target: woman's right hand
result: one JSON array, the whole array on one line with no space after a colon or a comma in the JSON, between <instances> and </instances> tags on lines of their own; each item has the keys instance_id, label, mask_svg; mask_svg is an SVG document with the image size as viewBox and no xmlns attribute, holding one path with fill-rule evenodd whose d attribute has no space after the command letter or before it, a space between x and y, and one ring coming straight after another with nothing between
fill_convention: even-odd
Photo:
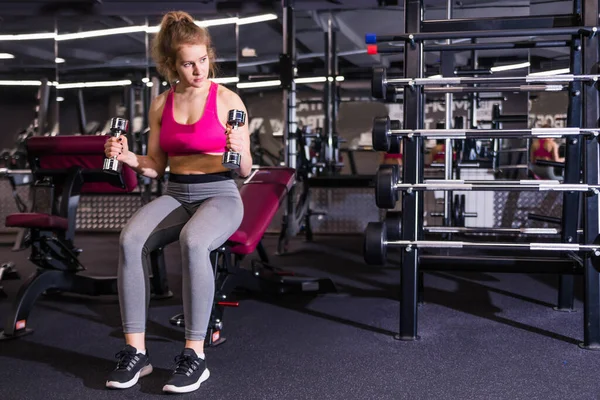
<instances>
[{"instance_id":1,"label":"woman's right hand","mask_svg":"<svg viewBox=\"0 0 600 400\"><path fill-rule=\"evenodd\" d=\"M116 157L117 161L123 161L127 159L129 155L129 152L127 138L125 135L122 135L117 138L111 137L107 140L104 147L105 151L105 157L110 158Z\"/></svg>"}]
</instances>

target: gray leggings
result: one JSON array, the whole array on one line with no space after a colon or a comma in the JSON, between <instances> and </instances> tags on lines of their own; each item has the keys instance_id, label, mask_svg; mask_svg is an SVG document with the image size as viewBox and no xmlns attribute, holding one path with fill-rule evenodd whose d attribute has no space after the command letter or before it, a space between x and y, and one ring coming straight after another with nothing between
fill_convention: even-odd
<instances>
[{"instance_id":1,"label":"gray leggings","mask_svg":"<svg viewBox=\"0 0 600 400\"><path fill-rule=\"evenodd\" d=\"M533 163L530 166L531 171L536 175L542 179L557 180L561 181L565 178L561 175L555 175L555 167L551 166L544 166Z\"/></svg>"},{"instance_id":2,"label":"gray leggings","mask_svg":"<svg viewBox=\"0 0 600 400\"><path fill-rule=\"evenodd\" d=\"M170 180L166 193L138 210L131 218L121 232L118 278L119 299L124 333L144 333L145 329L150 295L149 280L149 255L152 251L165 245L179 240L182 254L182 296L185 321L185 339L190 340L204 340L214 298L214 275L210 259L210 252L222 245L240 226L243 215L243 205L235 181L229 179L197 183L176 183Z\"/></svg>"}]
</instances>

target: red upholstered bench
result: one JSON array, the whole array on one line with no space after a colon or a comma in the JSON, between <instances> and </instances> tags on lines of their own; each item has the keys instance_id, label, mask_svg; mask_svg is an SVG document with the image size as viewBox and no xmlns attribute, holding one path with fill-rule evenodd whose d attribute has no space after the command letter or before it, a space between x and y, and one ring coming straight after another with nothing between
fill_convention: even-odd
<instances>
[{"instance_id":1,"label":"red upholstered bench","mask_svg":"<svg viewBox=\"0 0 600 400\"><path fill-rule=\"evenodd\" d=\"M229 238L232 253L243 255L252 253L258 245L271 222L285 196L294 183L295 175L295 170L291 168L279 167L266 167L257 170L249 177L241 188L240 193L244 206L244 216L241 224L237 231Z\"/></svg>"},{"instance_id":2,"label":"red upholstered bench","mask_svg":"<svg viewBox=\"0 0 600 400\"><path fill-rule=\"evenodd\" d=\"M6 217L5 226L24 228L30 230L31 244L31 254L29 258L38 268L22 286L5 323L1 338L14 338L30 332L27 328L27 319L37 297L48 289L89 295L116 294L116 277L96 277L78 274L85 268L77 259L81 250L74 246L77 208L81 194L117 194L131 192L136 188L138 180L136 172L125 166L120 174L108 174L103 171L105 136L49 136L29 138L26 143L27 156L34 181L32 188L34 195L34 212L10 214ZM150 255L152 267L152 290L155 298L167 298L173 295L168 289L162 251L157 251ZM39 193L44 193L44 211L35 210ZM55 207L52 203L57 201L60 194L60 203Z\"/></svg>"}]
</instances>

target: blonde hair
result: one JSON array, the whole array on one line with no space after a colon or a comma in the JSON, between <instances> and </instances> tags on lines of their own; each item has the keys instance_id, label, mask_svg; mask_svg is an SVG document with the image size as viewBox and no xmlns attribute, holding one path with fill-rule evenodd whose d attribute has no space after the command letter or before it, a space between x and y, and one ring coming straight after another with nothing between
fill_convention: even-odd
<instances>
[{"instance_id":1,"label":"blonde hair","mask_svg":"<svg viewBox=\"0 0 600 400\"><path fill-rule=\"evenodd\" d=\"M159 31L152 41L152 57L155 61L158 72L170 82L177 80L178 76L175 67L179 46L186 44L194 45L201 44L205 45L207 49L207 54L210 61L209 77L214 77L216 73L215 58L215 51L211 44L211 39L208 30L195 24L194 20L190 14L182 11L171 11L164 15L161 22Z\"/></svg>"}]
</instances>

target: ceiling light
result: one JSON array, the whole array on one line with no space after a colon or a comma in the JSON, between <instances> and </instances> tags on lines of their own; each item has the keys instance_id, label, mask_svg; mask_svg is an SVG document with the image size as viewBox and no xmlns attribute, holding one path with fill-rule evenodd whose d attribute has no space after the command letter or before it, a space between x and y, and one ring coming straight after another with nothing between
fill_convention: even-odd
<instances>
[{"instance_id":1,"label":"ceiling light","mask_svg":"<svg viewBox=\"0 0 600 400\"><path fill-rule=\"evenodd\" d=\"M499 66L495 66L490 68L490 71L495 72L505 71L517 69L526 68L530 66L530 62L524 62L522 63L514 64Z\"/></svg>"},{"instance_id":2,"label":"ceiling light","mask_svg":"<svg viewBox=\"0 0 600 400\"><path fill-rule=\"evenodd\" d=\"M115 81L105 81L87 82L69 83L63 84L59 83L57 86L57 89L68 89L81 88L104 87L108 87L125 86L133 84L131 80L117 80Z\"/></svg>"},{"instance_id":3,"label":"ceiling light","mask_svg":"<svg viewBox=\"0 0 600 400\"><path fill-rule=\"evenodd\" d=\"M561 68L563 69L558 69L533 73L530 73L529 76L541 76L552 75L569 74L570 72L570 68Z\"/></svg>"},{"instance_id":4,"label":"ceiling light","mask_svg":"<svg viewBox=\"0 0 600 400\"><path fill-rule=\"evenodd\" d=\"M257 56L256 51L254 48L244 47L241 52L242 57L255 57Z\"/></svg>"},{"instance_id":5,"label":"ceiling light","mask_svg":"<svg viewBox=\"0 0 600 400\"><path fill-rule=\"evenodd\" d=\"M29 80L0 80L0 86L39 86L41 85L41 81Z\"/></svg>"},{"instance_id":6,"label":"ceiling light","mask_svg":"<svg viewBox=\"0 0 600 400\"><path fill-rule=\"evenodd\" d=\"M55 63L59 64L60 63L64 63L65 61L65 59L58 57L55 58Z\"/></svg>"},{"instance_id":7,"label":"ceiling light","mask_svg":"<svg viewBox=\"0 0 600 400\"><path fill-rule=\"evenodd\" d=\"M327 81L331 82L333 81L333 77L318 76L319 77L311 77L295 78L294 81L298 84L319 83L325 82ZM335 80L339 82L344 80L345 78L342 76L337 76L336 75Z\"/></svg>"},{"instance_id":8,"label":"ceiling light","mask_svg":"<svg viewBox=\"0 0 600 400\"><path fill-rule=\"evenodd\" d=\"M309 77L299 78L295 78L294 81L299 84L314 83L318 83L327 81L327 78L324 76L320 76L322 77Z\"/></svg>"},{"instance_id":9,"label":"ceiling light","mask_svg":"<svg viewBox=\"0 0 600 400\"><path fill-rule=\"evenodd\" d=\"M12 54L8 53L0 53L0 59L13 59L16 57Z\"/></svg>"},{"instance_id":10,"label":"ceiling light","mask_svg":"<svg viewBox=\"0 0 600 400\"><path fill-rule=\"evenodd\" d=\"M82 32L61 34L57 34L53 32L49 32L26 34L0 34L0 41L36 40L45 39L54 39L58 41L82 39L96 37L111 35L133 33L141 32L148 33L158 33L160 26L135 25L137 26L131 26L107 29L95 30ZM235 24L242 25L267 21L277 19L277 14L265 14L256 16L241 18L235 17L215 19L210 20L194 21L199 26L206 27L230 24Z\"/></svg>"},{"instance_id":11,"label":"ceiling light","mask_svg":"<svg viewBox=\"0 0 600 400\"><path fill-rule=\"evenodd\" d=\"M51 39L55 39L56 35L55 33L33 33L31 34L3 34L5 35L0 34L0 41L9 41L30 40Z\"/></svg>"},{"instance_id":12,"label":"ceiling light","mask_svg":"<svg viewBox=\"0 0 600 400\"><path fill-rule=\"evenodd\" d=\"M235 83L239 82L239 78L237 77L224 77L220 78L215 78L209 79L212 81L216 83L222 84Z\"/></svg>"},{"instance_id":13,"label":"ceiling light","mask_svg":"<svg viewBox=\"0 0 600 400\"><path fill-rule=\"evenodd\" d=\"M238 25L242 25L260 22L266 22L264 21L274 20L278 18L276 14L263 14L265 15L260 15L249 17L239 18L237 22Z\"/></svg>"},{"instance_id":14,"label":"ceiling light","mask_svg":"<svg viewBox=\"0 0 600 400\"><path fill-rule=\"evenodd\" d=\"M236 17L232 17L228 18L225 18L210 20L195 21L195 24L202 27L219 26L219 25L234 24L238 22L238 18Z\"/></svg>"},{"instance_id":15,"label":"ceiling light","mask_svg":"<svg viewBox=\"0 0 600 400\"><path fill-rule=\"evenodd\" d=\"M265 87L280 86L282 81L278 80L268 80L270 81L252 82L247 82L239 83L237 84L237 88L243 89L244 88L256 88Z\"/></svg>"},{"instance_id":16,"label":"ceiling light","mask_svg":"<svg viewBox=\"0 0 600 400\"><path fill-rule=\"evenodd\" d=\"M128 33L144 32L148 29L146 25L142 25L138 26L133 26L117 28L105 29L88 31L75 33L65 34L60 34L56 36L56 40L59 41L89 38Z\"/></svg>"}]
</instances>

